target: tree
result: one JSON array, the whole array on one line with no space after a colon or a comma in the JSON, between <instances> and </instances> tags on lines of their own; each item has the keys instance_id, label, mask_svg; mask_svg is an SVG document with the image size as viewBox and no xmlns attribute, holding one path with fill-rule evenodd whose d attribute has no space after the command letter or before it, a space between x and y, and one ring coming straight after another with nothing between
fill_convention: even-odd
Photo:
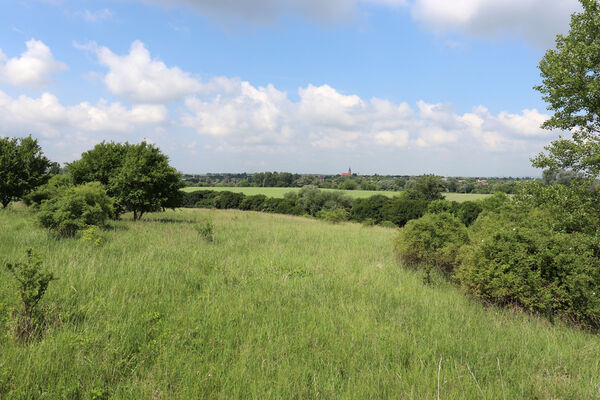
<instances>
[{"instance_id":1,"label":"tree","mask_svg":"<svg viewBox=\"0 0 600 400\"><path fill-rule=\"evenodd\" d=\"M114 207L116 216L125 211L133 212L134 220L141 218L144 213L158 211L168 208L174 208L181 205L183 196L180 190L184 185L180 174L168 164L168 157L161 153L159 149L145 142L136 145L127 143L102 142L89 151L82 154L82 158L68 165L68 171L73 177L74 184L79 184L96 181L102 183L105 187L109 196L113 197L115 201Z\"/></svg>"},{"instance_id":2,"label":"tree","mask_svg":"<svg viewBox=\"0 0 600 400\"><path fill-rule=\"evenodd\" d=\"M539 65L542 79L542 84L534 88L543 94L543 98L548 104L548 109L555 113L541 127L548 129L559 129L571 132L571 138L561 137L546 147L547 153L541 153L532 160L534 166L551 170L568 169L583 173L589 177L596 177L600 172L600 139L598 135L600 131L600 6L597 0L580 0L583 7L583 12L572 14L569 35L558 35L556 39L556 48L548 50Z\"/></svg>"},{"instance_id":3,"label":"tree","mask_svg":"<svg viewBox=\"0 0 600 400\"><path fill-rule=\"evenodd\" d=\"M20 199L34 189L39 186L47 182L51 175L58 169L58 165L49 161L44 155L36 139L30 136L23 138L0 138L0 202L5 209L11 201Z\"/></svg>"},{"instance_id":4,"label":"tree","mask_svg":"<svg viewBox=\"0 0 600 400\"><path fill-rule=\"evenodd\" d=\"M83 153L81 159L68 164L68 171L73 178L73 182L77 185L89 182L97 181L106 186L108 186L110 179L116 175L122 168L126 153L131 145L127 144L110 142L108 143L103 141L95 146L92 150Z\"/></svg>"},{"instance_id":5,"label":"tree","mask_svg":"<svg viewBox=\"0 0 600 400\"><path fill-rule=\"evenodd\" d=\"M160 150L152 145L143 142L137 145L130 145L126 144L127 148L122 166L115 175L109 179L108 190L109 194L115 198L115 205L121 209L133 212L134 221L140 219L144 213L164 210L166 208L176 208L182 203L183 195L180 190L184 185L180 173L168 164L168 157L160 152Z\"/></svg>"},{"instance_id":6,"label":"tree","mask_svg":"<svg viewBox=\"0 0 600 400\"><path fill-rule=\"evenodd\" d=\"M418 193L420 199L429 201L442 199L444 198L442 194L445 190L445 186L441 178L437 176L433 175L424 175L417 178L414 183L412 188Z\"/></svg>"}]
</instances>

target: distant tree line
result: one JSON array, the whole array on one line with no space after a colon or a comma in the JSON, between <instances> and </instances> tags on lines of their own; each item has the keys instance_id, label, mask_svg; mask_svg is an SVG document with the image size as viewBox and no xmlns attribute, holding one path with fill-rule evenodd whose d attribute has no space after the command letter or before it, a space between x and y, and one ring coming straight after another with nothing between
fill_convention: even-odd
<instances>
[{"instance_id":1,"label":"distant tree line","mask_svg":"<svg viewBox=\"0 0 600 400\"><path fill-rule=\"evenodd\" d=\"M395 197L377 195L366 198L352 198L342 192L322 190L314 186L305 186L297 192L287 192L283 198L272 198L261 194L248 196L241 193L226 191L202 190L184 193L183 207L200 208L234 209L275 213L302 216L308 216L332 220L336 222L347 221L361 222L367 225L377 225L402 227L410 220L417 219L430 212L446 211L456 216L466 225L470 225L483 210L499 207L508 198L504 193L498 193L492 197L481 200L460 203L444 200L438 178L431 176L423 176L418 181L414 188L405 190Z\"/></svg>"},{"instance_id":2,"label":"distant tree line","mask_svg":"<svg viewBox=\"0 0 600 400\"><path fill-rule=\"evenodd\" d=\"M393 191L399 191L411 188L415 185L419 176L371 175L359 175L355 174L351 176L300 174L285 172L261 172L252 174L244 173L194 175L187 174L183 175L186 186L205 187L282 187L299 188L312 185L320 188L346 190ZM445 192L462 193L491 194L497 192L511 194L516 193L519 184L531 180L531 178L498 177L443 177L442 182Z\"/></svg>"}]
</instances>

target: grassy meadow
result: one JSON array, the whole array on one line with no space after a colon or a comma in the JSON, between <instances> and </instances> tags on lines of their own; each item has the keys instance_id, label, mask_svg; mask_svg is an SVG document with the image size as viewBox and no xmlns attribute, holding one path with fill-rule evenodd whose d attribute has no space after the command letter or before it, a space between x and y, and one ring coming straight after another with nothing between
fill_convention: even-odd
<instances>
[{"instance_id":1,"label":"grassy meadow","mask_svg":"<svg viewBox=\"0 0 600 400\"><path fill-rule=\"evenodd\" d=\"M0 262L23 260L26 247L33 247L60 280L52 282L43 303L51 319L43 338L26 344L12 340L9 310L18 306L14 282L5 268L0 269L0 399L315 399L591 399L600 397L600 337L516 311L486 308L443 281L427 287L420 272L400 267L392 254L396 230L349 223L333 225L314 219L240 211L180 210L151 215L136 223L126 218L102 233L100 245L76 239L55 240L35 224L33 215L24 209L0 210ZM196 228L209 218L214 224L214 242L205 241Z\"/></svg>"},{"instance_id":2,"label":"grassy meadow","mask_svg":"<svg viewBox=\"0 0 600 400\"><path fill-rule=\"evenodd\" d=\"M274 187L187 187L182 190L187 192L191 192L199 190L228 191L250 195L262 194L268 197L283 198L286 193L300 190L300 188ZM365 198L376 195L382 195L392 197L399 194L400 192L382 191L352 190L320 189L326 191L341 191L353 198ZM452 193L444 193L445 198L448 200L460 202L481 199L491 195L486 194L474 194Z\"/></svg>"}]
</instances>

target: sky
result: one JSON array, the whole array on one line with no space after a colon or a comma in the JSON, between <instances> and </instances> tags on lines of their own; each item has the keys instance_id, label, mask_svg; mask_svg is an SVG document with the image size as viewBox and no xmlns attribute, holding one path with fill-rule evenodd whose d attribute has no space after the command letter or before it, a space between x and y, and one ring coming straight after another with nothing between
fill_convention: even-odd
<instances>
[{"instance_id":1,"label":"sky","mask_svg":"<svg viewBox=\"0 0 600 400\"><path fill-rule=\"evenodd\" d=\"M539 176L542 172L531 167L530 159L561 133L538 128L551 115L534 86L540 83L538 64L547 49L553 48L556 35L568 33L570 14L581 9L578 0L116 0L0 0L0 136L37 138L48 158L63 163L74 161L100 141L152 142L169 156L171 164L183 173L285 171L300 173L333 174L351 169L360 174L417 175L431 173L446 176Z\"/></svg>"}]
</instances>

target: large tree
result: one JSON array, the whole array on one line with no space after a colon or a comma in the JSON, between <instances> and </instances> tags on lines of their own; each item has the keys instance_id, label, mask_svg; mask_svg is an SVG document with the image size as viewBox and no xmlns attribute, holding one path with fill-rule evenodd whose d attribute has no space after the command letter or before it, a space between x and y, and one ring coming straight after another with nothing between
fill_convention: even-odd
<instances>
[{"instance_id":1,"label":"large tree","mask_svg":"<svg viewBox=\"0 0 600 400\"><path fill-rule=\"evenodd\" d=\"M596 177L600 172L600 86L600 6L597 0L580 0L584 11L572 14L569 35L557 35L555 49L548 50L539 65L543 84L534 87L543 94L543 98L548 104L548 109L555 113L542 126L547 129L559 129L570 132L567 136L562 136L546 147L547 152L539 155L532 160L535 167L553 170L565 169L581 172L590 177Z\"/></svg>"},{"instance_id":2,"label":"large tree","mask_svg":"<svg viewBox=\"0 0 600 400\"><path fill-rule=\"evenodd\" d=\"M82 159L69 164L68 168L76 184L95 181L101 182L106 188L109 195L114 198L115 214L125 211L132 211L134 220L138 220L147 212L161 211L166 208L174 208L180 205L183 196L180 190L184 185L179 172L169 165L168 158L156 147L145 142L138 144L102 142L89 151L82 154Z\"/></svg>"},{"instance_id":3,"label":"large tree","mask_svg":"<svg viewBox=\"0 0 600 400\"><path fill-rule=\"evenodd\" d=\"M36 139L29 136L24 138L0 138L0 202L4 208L12 201L20 199L25 195L35 188L47 182L51 175L58 171L58 165L49 161L44 155Z\"/></svg>"}]
</instances>

